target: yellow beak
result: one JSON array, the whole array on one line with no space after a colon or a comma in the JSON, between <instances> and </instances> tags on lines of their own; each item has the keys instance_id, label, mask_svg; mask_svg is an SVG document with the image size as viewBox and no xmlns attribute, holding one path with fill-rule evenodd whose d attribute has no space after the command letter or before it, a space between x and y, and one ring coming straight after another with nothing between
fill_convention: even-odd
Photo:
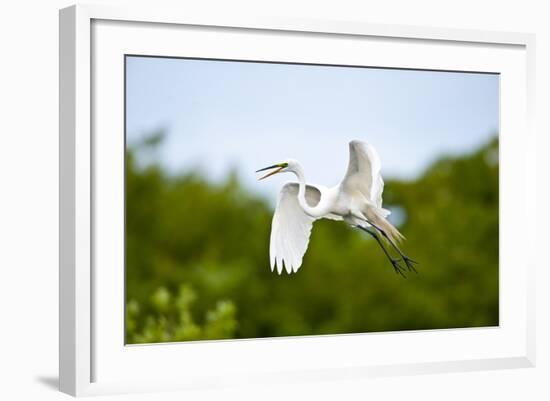
<instances>
[{"instance_id":1,"label":"yellow beak","mask_svg":"<svg viewBox=\"0 0 550 401\"><path fill-rule=\"evenodd\" d=\"M258 179L261 180L268 178L268 177L278 173L285 168L278 165L274 165L272 166L266 167L256 171L257 172L259 172L275 168L277 168L276 170L272 171L265 175Z\"/></svg>"}]
</instances>

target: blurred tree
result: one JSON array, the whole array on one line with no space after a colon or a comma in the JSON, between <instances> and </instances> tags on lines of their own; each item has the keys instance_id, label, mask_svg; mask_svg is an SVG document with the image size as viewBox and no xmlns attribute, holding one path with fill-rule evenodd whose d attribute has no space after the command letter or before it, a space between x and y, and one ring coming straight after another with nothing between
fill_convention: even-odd
<instances>
[{"instance_id":1,"label":"blurred tree","mask_svg":"<svg viewBox=\"0 0 550 401\"><path fill-rule=\"evenodd\" d=\"M134 298L127 303L126 315L127 343L142 343L163 342L184 341L204 339L221 339L233 337L237 326L235 315L236 310L234 304L230 301L218 301L214 309L207 312L202 326L195 322L191 310L192 305L196 300L196 294L190 285L182 285L175 298L165 287L160 287L152 294L150 302L153 310L146 317L142 316L140 312L140 303ZM140 331L135 329L140 326Z\"/></svg>"},{"instance_id":2,"label":"blurred tree","mask_svg":"<svg viewBox=\"0 0 550 401\"><path fill-rule=\"evenodd\" d=\"M458 157L442 157L414 181L387 180L384 194L385 204L396 211L392 216L407 239L403 244L406 253L420 262L418 275L411 274L406 280L396 275L378 247L368 236L341 223L330 221L317 221L303 265L297 274L279 276L269 270L269 236L272 211L267 201L247 192L233 173L223 184L209 183L195 171L171 176L145 156L162 142L163 135L157 132L153 138L128 149L126 162L127 342L132 343L315 334L486 326L498 325L498 192L498 142L496 138L474 153Z\"/></svg>"}]
</instances>

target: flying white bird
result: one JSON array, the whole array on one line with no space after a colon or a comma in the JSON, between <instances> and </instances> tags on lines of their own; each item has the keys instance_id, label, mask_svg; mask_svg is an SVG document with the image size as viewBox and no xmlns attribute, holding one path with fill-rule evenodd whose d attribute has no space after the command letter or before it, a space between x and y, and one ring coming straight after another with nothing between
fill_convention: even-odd
<instances>
[{"instance_id":1,"label":"flying white bird","mask_svg":"<svg viewBox=\"0 0 550 401\"><path fill-rule=\"evenodd\" d=\"M339 185L329 188L318 185L306 184L303 168L298 161L292 159L260 169L256 172L275 169L259 179L261 180L278 173L295 173L299 183L292 182L286 183L281 189L272 222L270 242L270 263L272 272L276 267L278 274L282 273L284 267L288 273L296 272L302 264L303 257L307 249L313 221L324 218L335 220L342 220L353 227L359 228L374 237L393 266L396 272L404 276L404 269L399 263L401 259L410 271L416 271L413 264L417 263L402 253L395 243L405 238L401 234L386 218L391 213L382 207L382 195L384 184L380 171L381 165L379 157L374 147L364 142L354 140L349 143L349 163L345 177ZM397 252L401 258L393 258L384 245L380 235L384 237Z\"/></svg>"}]
</instances>

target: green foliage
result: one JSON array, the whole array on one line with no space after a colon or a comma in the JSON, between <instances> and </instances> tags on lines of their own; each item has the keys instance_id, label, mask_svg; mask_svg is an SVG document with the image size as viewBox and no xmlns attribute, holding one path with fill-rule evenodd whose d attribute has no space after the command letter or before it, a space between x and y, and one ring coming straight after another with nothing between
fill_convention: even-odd
<instances>
[{"instance_id":1,"label":"green foliage","mask_svg":"<svg viewBox=\"0 0 550 401\"><path fill-rule=\"evenodd\" d=\"M277 336L482 326L498 326L498 140L494 140L474 153L459 157L444 157L437 161L420 177L413 181L386 180L384 196L386 207L397 208L395 215L402 215L399 229L408 238L401 246L409 256L420 262L418 274L410 274L406 280L395 274L376 243L367 235L335 221L316 221L303 265L297 274L279 276L269 270L269 237L272 211L268 202L246 191L233 173L223 184L212 184L194 172L171 176L155 164L139 165L136 154L158 144L163 138L157 133L158 139L128 150L126 183L127 295L127 343Z\"/></svg>"},{"instance_id":2,"label":"green foliage","mask_svg":"<svg viewBox=\"0 0 550 401\"><path fill-rule=\"evenodd\" d=\"M232 301L218 301L213 309L208 311L201 325L194 320L191 309L193 304L198 298L195 292L190 285L182 285L175 297L164 287L157 288L153 293L150 300L150 304L153 312L144 317L140 312L140 303L135 299L131 299L127 304L126 315L127 343L142 343L163 342L184 341L206 339L221 339L233 337L237 324L235 319L236 309ZM139 321L144 318L143 322Z\"/></svg>"}]
</instances>

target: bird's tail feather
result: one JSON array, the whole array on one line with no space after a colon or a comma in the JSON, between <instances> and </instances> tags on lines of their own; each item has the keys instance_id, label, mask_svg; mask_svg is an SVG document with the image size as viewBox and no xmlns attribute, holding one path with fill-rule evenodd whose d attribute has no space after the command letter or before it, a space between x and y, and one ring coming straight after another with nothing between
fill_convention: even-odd
<instances>
[{"instance_id":1,"label":"bird's tail feather","mask_svg":"<svg viewBox=\"0 0 550 401\"><path fill-rule=\"evenodd\" d=\"M380 208L369 207L367 211L366 215L369 221L370 221L385 232L389 238L391 240L397 243L405 239L405 238L385 217L387 214L385 210Z\"/></svg>"}]
</instances>

